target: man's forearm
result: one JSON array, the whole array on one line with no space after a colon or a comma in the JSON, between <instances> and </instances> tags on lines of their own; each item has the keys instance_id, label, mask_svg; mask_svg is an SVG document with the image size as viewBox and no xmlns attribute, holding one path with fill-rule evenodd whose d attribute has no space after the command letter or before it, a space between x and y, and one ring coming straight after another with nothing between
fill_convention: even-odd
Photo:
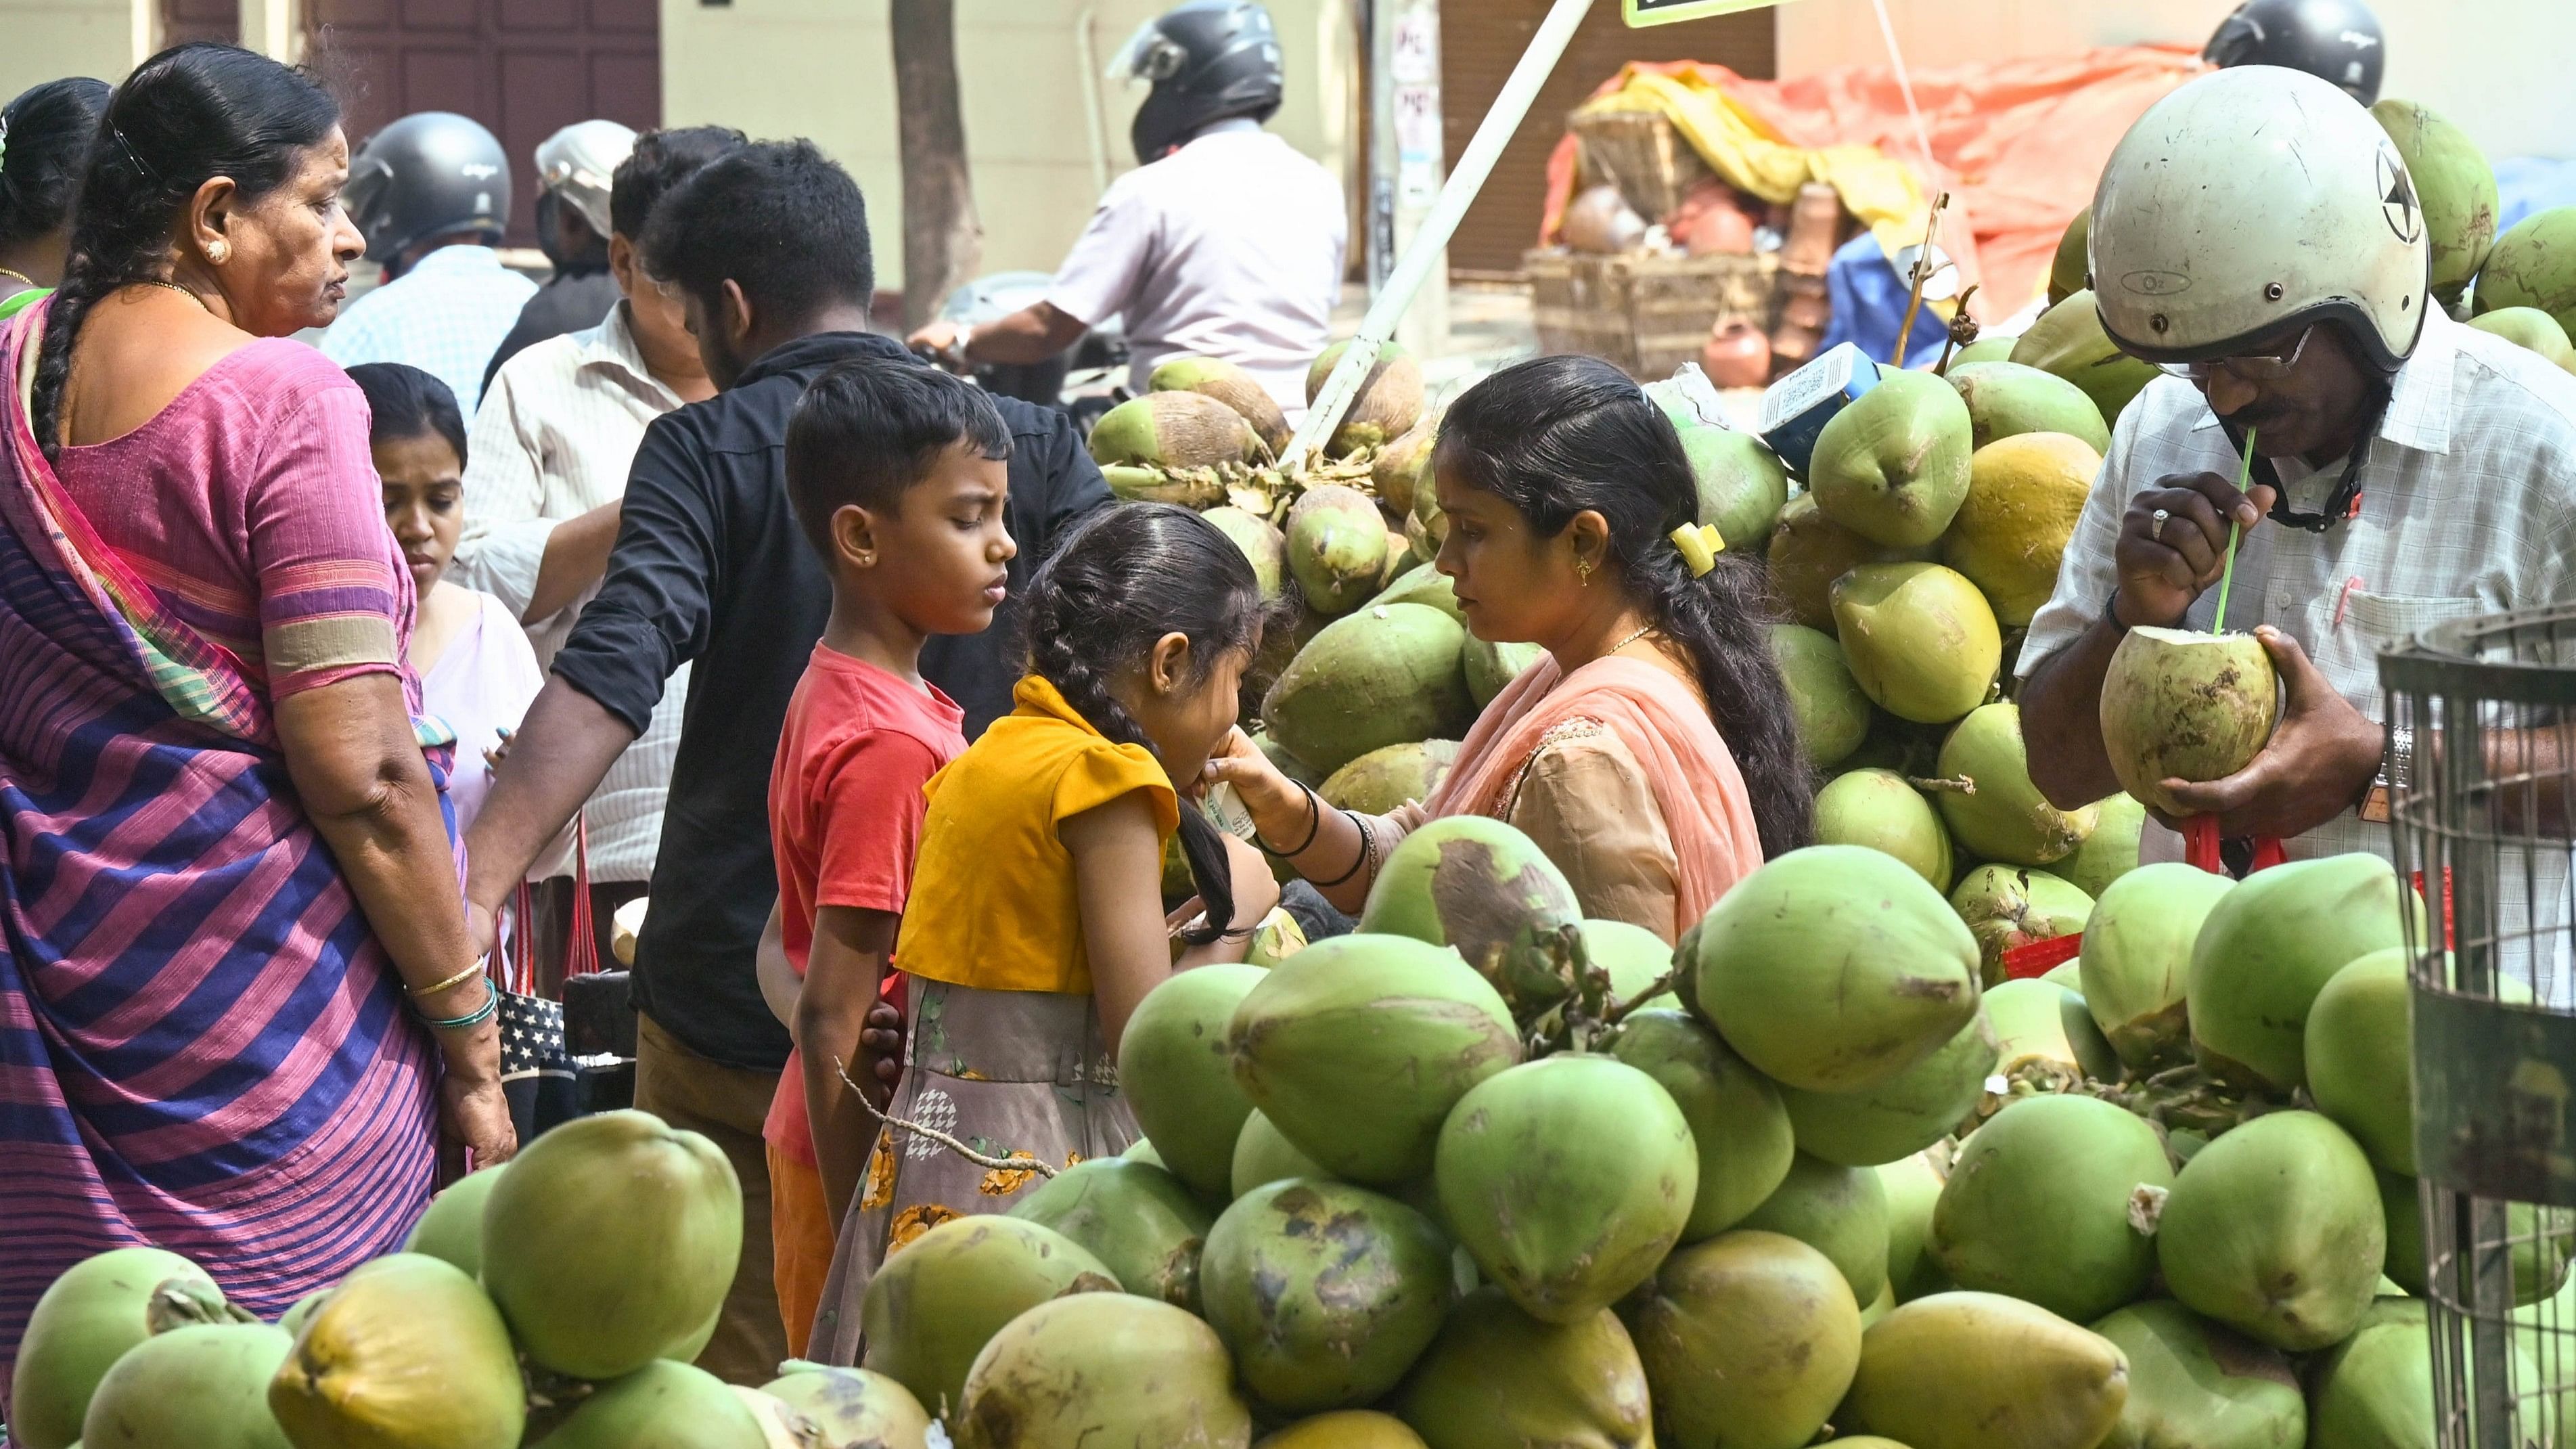
<instances>
[{"instance_id":1,"label":"man's forearm","mask_svg":"<svg viewBox=\"0 0 2576 1449\"><path fill-rule=\"evenodd\" d=\"M621 515L621 502L613 501L556 525L548 534L538 572L522 622L530 625L547 619L567 607L602 579L618 532Z\"/></svg>"},{"instance_id":2,"label":"man's forearm","mask_svg":"<svg viewBox=\"0 0 2576 1449\"><path fill-rule=\"evenodd\" d=\"M2076 640L2050 656L2032 675L2018 697L2029 775L2051 804L2062 810L2075 810L2118 792L2122 788L2108 761L2100 730L2100 695L2108 666L2122 636L2108 623L2097 620Z\"/></svg>"},{"instance_id":3,"label":"man's forearm","mask_svg":"<svg viewBox=\"0 0 2576 1449\"><path fill-rule=\"evenodd\" d=\"M493 911L524 877L538 855L574 816L636 734L602 705L558 678L550 678L528 711L468 834L468 901Z\"/></svg>"},{"instance_id":4,"label":"man's forearm","mask_svg":"<svg viewBox=\"0 0 2576 1449\"><path fill-rule=\"evenodd\" d=\"M1032 365L1049 361L1080 340L1087 329L1084 323L1044 301L1000 319L967 330L967 354L970 360L989 364Z\"/></svg>"}]
</instances>

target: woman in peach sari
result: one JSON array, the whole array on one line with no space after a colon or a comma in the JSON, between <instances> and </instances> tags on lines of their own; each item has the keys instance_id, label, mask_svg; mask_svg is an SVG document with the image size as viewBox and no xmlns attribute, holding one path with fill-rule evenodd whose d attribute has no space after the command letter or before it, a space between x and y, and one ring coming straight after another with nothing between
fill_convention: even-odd
<instances>
[{"instance_id":1,"label":"woman in peach sari","mask_svg":"<svg viewBox=\"0 0 2576 1449\"><path fill-rule=\"evenodd\" d=\"M1267 849L1283 856L1339 909L1357 912L1381 861L1406 832L1428 819L1470 813L1501 819L1523 830L1566 872L1587 917L1624 920L1675 941L1735 882L1771 856L1809 843L1813 784L1767 635L1771 621L1761 564L1695 527L1696 483L1674 427L1636 383L1596 359L1548 356L1501 371L1462 396L1443 421L1433 467L1448 530L1436 564L1453 582L1468 629L1483 641L1537 643L1547 651L1489 704L1463 743L1459 760L1427 801L1375 818L1332 809L1279 771L1238 731L1207 778L1234 784Z\"/></svg>"}]
</instances>

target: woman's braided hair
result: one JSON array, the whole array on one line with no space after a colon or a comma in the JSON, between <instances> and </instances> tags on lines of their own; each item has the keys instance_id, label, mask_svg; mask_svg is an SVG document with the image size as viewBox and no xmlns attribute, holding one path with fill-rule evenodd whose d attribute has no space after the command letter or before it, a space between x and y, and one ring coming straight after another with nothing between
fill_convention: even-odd
<instances>
[{"instance_id":1,"label":"woman's braided hair","mask_svg":"<svg viewBox=\"0 0 2576 1449\"><path fill-rule=\"evenodd\" d=\"M33 86L0 108L0 247L17 247L54 233L67 223L110 90L104 82L86 77L68 77Z\"/></svg>"},{"instance_id":2,"label":"woman's braided hair","mask_svg":"<svg viewBox=\"0 0 2576 1449\"><path fill-rule=\"evenodd\" d=\"M74 342L90 308L122 286L170 276L172 237L199 189L212 178L230 177L244 203L254 201L295 176L304 151L324 140L341 119L337 100L306 74L236 46L197 41L166 50L147 60L114 89L92 142L80 191L63 283L51 299L32 391L32 431L51 457L61 446L59 411Z\"/></svg>"},{"instance_id":3,"label":"woman's braided hair","mask_svg":"<svg viewBox=\"0 0 2576 1449\"><path fill-rule=\"evenodd\" d=\"M1188 638L1192 684L1205 679L1220 658L1257 649L1267 613L1249 560L1220 530L1192 511L1170 505L1131 503L1108 508L1079 527L1034 575L1026 603L1030 671L1048 680L1078 713L1110 740L1153 748L1150 738L1110 690L1113 679L1147 661L1157 641L1175 632ZM1222 833L1201 811L1183 805L1179 839L1206 914L1206 925L1183 935L1194 945L1216 940L1234 918L1233 885Z\"/></svg>"},{"instance_id":4,"label":"woman's braided hair","mask_svg":"<svg viewBox=\"0 0 2576 1449\"><path fill-rule=\"evenodd\" d=\"M1604 361L1552 355L1498 371L1463 394L1443 419L1434 459L1438 474L1508 501L1540 537L1557 537L1581 511L1597 511L1608 523L1609 566L1660 630L1686 650L1717 730L1740 767L1763 848L1773 858L1811 842L1813 828L1812 769L1798 739L1789 694L1768 640L1775 613L1760 560L1747 551L1722 553L1709 573L1694 577L1669 534L1696 519L1698 497L1694 473L1674 425L1634 381Z\"/></svg>"}]
</instances>

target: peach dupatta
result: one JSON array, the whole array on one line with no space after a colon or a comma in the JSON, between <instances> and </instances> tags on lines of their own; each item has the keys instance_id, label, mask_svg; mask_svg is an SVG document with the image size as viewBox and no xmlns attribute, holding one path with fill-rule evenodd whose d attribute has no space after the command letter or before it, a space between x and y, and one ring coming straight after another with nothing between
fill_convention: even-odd
<instances>
[{"instance_id":1,"label":"peach dupatta","mask_svg":"<svg viewBox=\"0 0 2576 1449\"><path fill-rule=\"evenodd\" d=\"M1677 863L1675 937L1695 924L1734 883L1763 863L1763 852L1741 771L1698 696L1681 678L1652 663L1613 655L1562 676L1554 658L1543 656L1490 702L1462 744L1459 760L1422 808L1426 817L1472 814L1507 819L1521 774L1553 729L1586 719L1606 726L1637 759L1668 829Z\"/></svg>"}]
</instances>

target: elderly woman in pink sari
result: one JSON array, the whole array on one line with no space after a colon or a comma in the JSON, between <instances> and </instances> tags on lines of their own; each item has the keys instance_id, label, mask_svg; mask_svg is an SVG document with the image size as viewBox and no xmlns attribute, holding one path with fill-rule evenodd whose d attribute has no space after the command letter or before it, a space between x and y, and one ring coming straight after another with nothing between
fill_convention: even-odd
<instances>
[{"instance_id":1,"label":"elderly woman in pink sari","mask_svg":"<svg viewBox=\"0 0 2576 1449\"><path fill-rule=\"evenodd\" d=\"M1464 394L1443 420L1433 470L1449 529L1437 559L1476 638L1540 644L1546 652L1489 704L1464 741L1458 761L1428 800L1376 818L1322 807L1312 791L1285 777L1238 731L1208 777L1234 784L1266 848L1283 855L1338 908L1357 912L1384 857L1411 828L1438 816L1478 813L1520 827L1566 872L1587 917L1626 921L1675 941L1737 880L1771 856L1809 843L1812 785L1784 684L1770 652L1762 568L1696 528L1694 477L1673 426L1633 381L1598 360L1548 356L1502 371Z\"/></svg>"},{"instance_id":2,"label":"elderly woman in pink sari","mask_svg":"<svg viewBox=\"0 0 2576 1449\"><path fill-rule=\"evenodd\" d=\"M338 204L349 160L335 102L303 75L231 46L188 45L149 59L115 90L89 161L63 286L0 335L0 891L0 1369L12 1358L33 1302L56 1274L93 1252L148 1241L196 1259L239 1304L266 1317L399 1243L430 1193L440 1126L487 1162L515 1149L499 1082L493 995L469 946L442 787L446 750L416 733L417 687L400 662L415 603L400 553L384 526L362 394L292 333L330 320L360 241Z\"/></svg>"}]
</instances>

